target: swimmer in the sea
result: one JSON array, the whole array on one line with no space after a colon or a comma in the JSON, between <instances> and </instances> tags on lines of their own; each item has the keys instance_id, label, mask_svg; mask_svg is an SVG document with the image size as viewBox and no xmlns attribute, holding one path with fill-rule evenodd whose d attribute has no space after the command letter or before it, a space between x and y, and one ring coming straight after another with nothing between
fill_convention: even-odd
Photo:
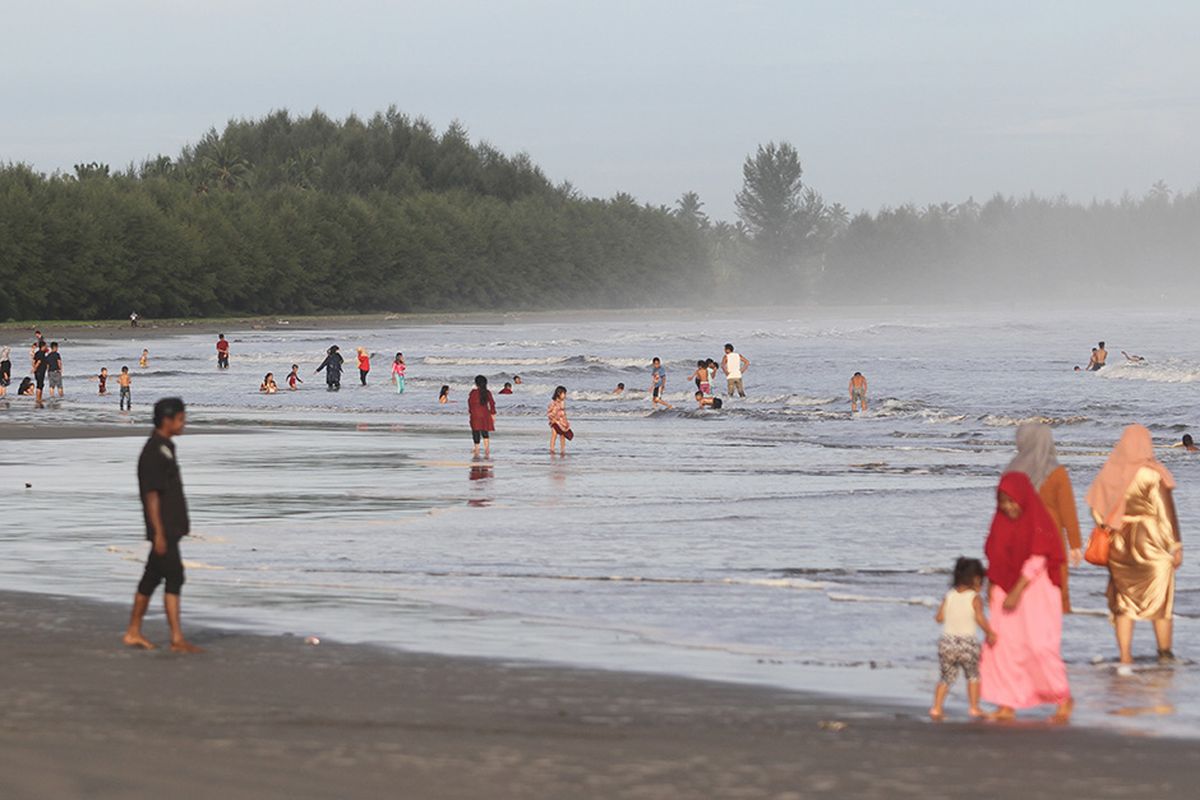
<instances>
[{"instance_id":1,"label":"swimmer in the sea","mask_svg":"<svg viewBox=\"0 0 1200 800\"><path fill-rule=\"evenodd\" d=\"M720 410L723 405L723 401L719 398L706 396L702 391L696 391L694 395L699 409L711 408L714 410Z\"/></svg>"},{"instance_id":2,"label":"swimmer in the sea","mask_svg":"<svg viewBox=\"0 0 1200 800\"><path fill-rule=\"evenodd\" d=\"M1091 358L1088 369L1091 371L1098 371L1106 365L1107 355L1104 341L1100 341L1097 348L1093 348Z\"/></svg>"},{"instance_id":3,"label":"swimmer in the sea","mask_svg":"<svg viewBox=\"0 0 1200 800\"><path fill-rule=\"evenodd\" d=\"M622 395L625 391L625 384L622 382L617 384L617 385L613 392L614 395Z\"/></svg>"},{"instance_id":4,"label":"swimmer in the sea","mask_svg":"<svg viewBox=\"0 0 1200 800\"><path fill-rule=\"evenodd\" d=\"M1132 355L1123 350L1121 352L1127 361L1127 362L1136 364L1145 363L1146 361L1145 357L1138 355Z\"/></svg>"},{"instance_id":5,"label":"swimmer in the sea","mask_svg":"<svg viewBox=\"0 0 1200 800\"><path fill-rule=\"evenodd\" d=\"M1184 434L1180 443L1172 446L1174 447L1181 448L1188 452L1195 452L1200 451L1200 447L1195 444L1193 437L1189 434Z\"/></svg>"}]
</instances>

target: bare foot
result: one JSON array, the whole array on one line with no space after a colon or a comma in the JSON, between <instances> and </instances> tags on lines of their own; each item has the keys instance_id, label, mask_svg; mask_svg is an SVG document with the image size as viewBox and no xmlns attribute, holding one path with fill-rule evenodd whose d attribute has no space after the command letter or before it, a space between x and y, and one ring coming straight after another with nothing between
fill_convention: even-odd
<instances>
[{"instance_id":1,"label":"bare foot","mask_svg":"<svg viewBox=\"0 0 1200 800\"><path fill-rule=\"evenodd\" d=\"M192 644L184 639L177 642L172 642L170 648L172 652L187 654L199 654L205 652L203 648Z\"/></svg>"},{"instance_id":2,"label":"bare foot","mask_svg":"<svg viewBox=\"0 0 1200 800\"><path fill-rule=\"evenodd\" d=\"M975 719L981 719L987 716L982 709L976 707L968 709L968 716Z\"/></svg>"},{"instance_id":3,"label":"bare foot","mask_svg":"<svg viewBox=\"0 0 1200 800\"><path fill-rule=\"evenodd\" d=\"M126 632L123 637L123 642L126 646L136 648L147 650L152 650L156 649L156 645L147 640L140 632Z\"/></svg>"},{"instance_id":4,"label":"bare foot","mask_svg":"<svg viewBox=\"0 0 1200 800\"><path fill-rule=\"evenodd\" d=\"M944 719L944 712L941 710L936 708L932 708L928 711L930 718L934 721L940 721Z\"/></svg>"},{"instance_id":5,"label":"bare foot","mask_svg":"<svg viewBox=\"0 0 1200 800\"><path fill-rule=\"evenodd\" d=\"M1051 718L1051 723L1061 724L1065 724L1069 722L1072 714L1074 705L1073 698L1069 698L1057 706L1055 712Z\"/></svg>"},{"instance_id":6,"label":"bare foot","mask_svg":"<svg viewBox=\"0 0 1200 800\"><path fill-rule=\"evenodd\" d=\"M1009 707L1002 707L993 712L985 717L992 721L1010 721L1015 719L1015 710Z\"/></svg>"}]
</instances>

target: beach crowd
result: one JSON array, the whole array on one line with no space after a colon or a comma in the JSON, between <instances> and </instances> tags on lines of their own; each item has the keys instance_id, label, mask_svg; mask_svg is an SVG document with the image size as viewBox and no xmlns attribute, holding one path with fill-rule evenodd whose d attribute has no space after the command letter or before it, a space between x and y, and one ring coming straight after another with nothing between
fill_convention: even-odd
<instances>
[{"instance_id":1,"label":"beach crowd","mask_svg":"<svg viewBox=\"0 0 1200 800\"><path fill-rule=\"evenodd\" d=\"M1085 496L1093 527L1085 553L1069 471L1060 462L1050 426L1027 422L1016 429L1016 455L999 478L993 519L979 558L960 557L954 565L952 585L937 609L939 675L930 717L944 719L946 699L960 672L966 679L969 717L1011 720L1018 710L1052 705L1051 721L1069 721L1074 702L1061 652L1063 616L1072 610L1069 588L1070 569L1086 561L1109 570L1107 601L1118 648L1117 674L1131 675L1135 665L1132 647L1135 622L1151 621L1157 645L1156 665L1175 665L1172 623L1176 572L1182 564L1183 548L1173 496L1176 480L1156 457L1149 429L1135 424L1126 428ZM139 458L137 472L150 551L135 597L125 644L150 649L141 624L155 589L165 582L165 605L174 651L199 652L182 634L179 601L185 575L178 542L191 530L173 439L187 426L184 402L166 397L153 405L154 430ZM698 409L720 411L728 400L746 397L745 378L751 362L728 342L720 359L700 358L691 374ZM45 398L63 397L64 360L58 343L35 331L28 371L16 394L33 396L40 407ZM467 415L474 455L489 458L498 409L486 376L477 374L467 397ZM546 409L550 453L562 455L575 435L567 414L568 388L556 385ZM653 410L673 410L666 396L669 375L661 357L649 360L648 396ZM327 391L341 391L345 361L338 345L332 345L314 371L324 376ZM868 382L861 372L854 372L848 386L852 414L868 411ZM404 394L408 369L403 353L396 352L387 375L397 394ZM125 364L117 375L120 411L132 409L132 372ZM374 355L359 346L353 358L361 386L367 386ZM10 347L0 349L0 397L5 396L13 374ZM229 370L232 344L220 333L215 344L216 368ZM284 382L290 392L303 384L299 364L292 364ZM1094 349L1088 372L1103 368L1107 355L1104 342ZM267 372L258 388L265 395L280 391L273 372ZM108 368L103 366L94 376L100 396L108 394ZM497 394L511 395L523 381L515 374ZM450 385L441 386L436 402L450 404ZM726 398L716 397L718 375L724 375ZM144 348L137 365L148 368L150 352ZM625 384L619 382L612 394L625 394ZM1197 450L1189 435L1181 446ZM985 701L996 707L988 713L980 704ZM1145 359L1124 354L1131 363Z\"/></svg>"}]
</instances>

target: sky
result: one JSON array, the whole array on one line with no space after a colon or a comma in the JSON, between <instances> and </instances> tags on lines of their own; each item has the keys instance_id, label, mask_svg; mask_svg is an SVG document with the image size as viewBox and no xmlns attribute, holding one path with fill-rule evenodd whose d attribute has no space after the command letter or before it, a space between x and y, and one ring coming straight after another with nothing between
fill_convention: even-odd
<instances>
[{"instance_id":1,"label":"sky","mask_svg":"<svg viewBox=\"0 0 1200 800\"><path fill-rule=\"evenodd\" d=\"M368 116L391 105L443 127L455 119L505 152L527 151L555 182L567 179L586 195L607 197L624 190L647 202L669 204L685 191L698 191L712 216L732 220L743 160L760 142L786 140L798 147L809 186L854 210L1034 192L1083 200L1144 193L1157 179L1186 191L1200 185L1200 47L1200 3L1162 0L879 2L545 0L410 2L275 0L3 0L4 44L0 52L0 161L26 162L46 172L93 160L121 166L158 153L171 154L231 118L260 116L274 109Z\"/></svg>"}]
</instances>

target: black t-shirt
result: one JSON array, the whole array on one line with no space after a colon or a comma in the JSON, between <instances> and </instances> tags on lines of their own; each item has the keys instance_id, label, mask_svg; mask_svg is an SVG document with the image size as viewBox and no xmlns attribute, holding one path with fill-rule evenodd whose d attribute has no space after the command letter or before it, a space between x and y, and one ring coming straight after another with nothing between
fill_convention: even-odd
<instances>
[{"instance_id":1,"label":"black t-shirt","mask_svg":"<svg viewBox=\"0 0 1200 800\"><path fill-rule=\"evenodd\" d=\"M142 498L147 540L153 541L154 531L147 512L146 494L152 491L159 492L160 509L165 535L169 541L177 541L190 532L190 526L187 507L182 484L181 475L175 456L174 443L156 433L149 438L139 458L137 470L140 494Z\"/></svg>"},{"instance_id":2,"label":"black t-shirt","mask_svg":"<svg viewBox=\"0 0 1200 800\"><path fill-rule=\"evenodd\" d=\"M40 350L34 354L33 362L35 374L42 375L46 372L47 366L47 353Z\"/></svg>"},{"instance_id":3,"label":"black t-shirt","mask_svg":"<svg viewBox=\"0 0 1200 800\"><path fill-rule=\"evenodd\" d=\"M55 351L50 352L45 354L44 360L49 371L54 372L61 371L61 354Z\"/></svg>"}]
</instances>

